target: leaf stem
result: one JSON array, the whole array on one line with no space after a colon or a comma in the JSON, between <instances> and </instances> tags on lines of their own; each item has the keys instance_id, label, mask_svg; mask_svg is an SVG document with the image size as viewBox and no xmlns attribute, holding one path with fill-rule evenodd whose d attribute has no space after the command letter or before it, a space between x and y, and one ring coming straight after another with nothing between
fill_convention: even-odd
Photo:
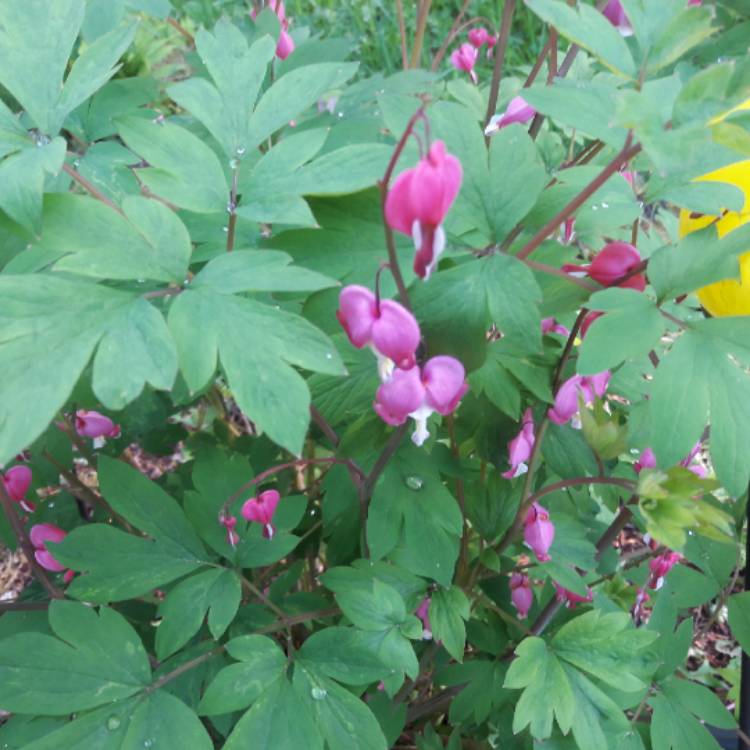
<instances>
[{"instance_id":1,"label":"leaf stem","mask_svg":"<svg viewBox=\"0 0 750 750\"><path fill-rule=\"evenodd\" d=\"M87 192L93 197L123 215L123 210L108 198L101 192L88 180L68 164L64 162L63 170Z\"/></svg>"},{"instance_id":2,"label":"leaf stem","mask_svg":"<svg viewBox=\"0 0 750 750\"><path fill-rule=\"evenodd\" d=\"M224 651L224 646L217 646L217 647L197 657L186 662L160 677L144 689L143 693L147 695L154 692L175 679L205 662Z\"/></svg>"},{"instance_id":3,"label":"leaf stem","mask_svg":"<svg viewBox=\"0 0 750 750\"><path fill-rule=\"evenodd\" d=\"M227 230L227 237L226 248L227 252L231 252L234 247L237 216L236 210L237 206L237 199L239 172L239 165L233 168L229 205L229 213L230 213Z\"/></svg>"}]
</instances>

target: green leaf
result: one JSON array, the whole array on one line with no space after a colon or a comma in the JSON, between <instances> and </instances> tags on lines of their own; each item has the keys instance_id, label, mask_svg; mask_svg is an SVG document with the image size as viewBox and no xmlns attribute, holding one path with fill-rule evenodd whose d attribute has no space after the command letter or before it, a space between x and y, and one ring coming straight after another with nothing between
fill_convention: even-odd
<instances>
[{"instance_id":1,"label":"green leaf","mask_svg":"<svg viewBox=\"0 0 750 750\"><path fill-rule=\"evenodd\" d=\"M367 648L361 633L353 627L329 627L315 633L306 639L298 654L298 658L315 668L317 672L349 685L362 685L384 678L388 670L380 660Z\"/></svg>"},{"instance_id":2,"label":"green leaf","mask_svg":"<svg viewBox=\"0 0 750 750\"><path fill-rule=\"evenodd\" d=\"M299 542L301 538L283 531L277 531L271 540L262 536L262 528L256 524L252 524L244 534L242 540L237 548L237 560L242 567L257 567L270 565L277 562L292 552Z\"/></svg>"},{"instance_id":3,"label":"green leaf","mask_svg":"<svg viewBox=\"0 0 750 750\"><path fill-rule=\"evenodd\" d=\"M223 668L210 683L200 703L199 712L203 715L217 715L246 708L258 699L266 689L273 685L282 675L287 666L286 658L275 642L266 636L248 635L232 639L227 645L228 652L240 662Z\"/></svg>"},{"instance_id":4,"label":"green leaf","mask_svg":"<svg viewBox=\"0 0 750 750\"><path fill-rule=\"evenodd\" d=\"M62 168L65 157L66 146L64 138L56 137L49 143L31 144L0 162L0 207L15 221L30 232L38 234L41 230L43 192L47 175L57 175Z\"/></svg>"},{"instance_id":5,"label":"green leaf","mask_svg":"<svg viewBox=\"0 0 750 750\"><path fill-rule=\"evenodd\" d=\"M496 241L501 242L526 215L535 204L548 179L545 169L534 142L522 126L512 126L501 129L490 141L490 183L491 191L488 200L488 212L493 225Z\"/></svg>"},{"instance_id":6,"label":"green leaf","mask_svg":"<svg viewBox=\"0 0 750 750\"><path fill-rule=\"evenodd\" d=\"M200 120L221 145L229 158L240 156L255 145L248 143L248 129L250 117L268 66L275 52L275 43L269 36L263 36L250 47L241 31L225 18L221 18L212 31L200 29L195 38L197 51L215 85L202 78L194 77L170 87L168 93L170 97Z\"/></svg>"},{"instance_id":7,"label":"green leaf","mask_svg":"<svg viewBox=\"0 0 750 750\"><path fill-rule=\"evenodd\" d=\"M28 632L14 635L0 641L0 702L14 713L40 713L52 715L63 715L123 699L139 691L149 682L150 670L146 654L133 629L117 612L102 607L98 615L87 607L69 602L54 602L50 608L50 621L60 640L44 634Z\"/></svg>"},{"instance_id":8,"label":"green leaf","mask_svg":"<svg viewBox=\"0 0 750 750\"><path fill-rule=\"evenodd\" d=\"M294 671L293 686L301 704L305 705L312 715L328 750L386 750L387 746L385 738L377 720L366 704L351 693L323 675L317 673L302 663L297 662Z\"/></svg>"},{"instance_id":9,"label":"green leaf","mask_svg":"<svg viewBox=\"0 0 750 750\"><path fill-rule=\"evenodd\" d=\"M156 122L140 117L131 116L118 120L118 133L129 148L148 162L149 166L137 169L137 176L153 193L178 206L192 211L208 213L225 211L230 194L224 172L218 158L208 145L187 130L173 123L165 121Z\"/></svg>"},{"instance_id":10,"label":"green leaf","mask_svg":"<svg viewBox=\"0 0 750 750\"><path fill-rule=\"evenodd\" d=\"M671 699L679 703L698 718L713 726L731 730L737 728L737 723L732 714L717 695L704 685L685 679L670 678L662 683L663 693Z\"/></svg>"},{"instance_id":11,"label":"green leaf","mask_svg":"<svg viewBox=\"0 0 750 750\"><path fill-rule=\"evenodd\" d=\"M545 22L558 29L561 34L598 57L600 61L614 72L629 78L635 78L637 71L632 56L624 39L609 21L593 7L588 5L581 5L576 8L571 8L561 0L526 0L526 4Z\"/></svg>"},{"instance_id":12,"label":"green leaf","mask_svg":"<svg viewBox=\"0 0 750 750\"><path fill-rule=\"evenodd\" d=\"M665 321L653 301L644 294L630 289L607 289L593 295L587 305L591 309L606 312L587 333L581 346L576 368L580 374L592 375L613 368L626 360L638 359L658 346L666 325ZM639 336L632 336L632 330L638 330Z\"/></svg>"},{"instance_id":13,"label":"green leaf","mask_svg":"<svg viewBox=\"0 0 750 750\"><path fill-rule=\"evenodd\" d=\"M218 626L211 628L212 635L216 640L220 637L235 615L239 606L241 597L241 586L238 578L232 571L219 569L210 569L198 573L182 581L170 591L158 608L162 620L156 632L156 650L157 658L162 661L183 647L199 630L209 611L209 624L218 618Z\"/></svg>"},{"instance_id":14,"label":"green leaf","mask_svg":"<svg viewBox=\"0 0 750 750\"><path fill-rule=\"evenodd\" d=\"M191 572L204 563L194 555L180 553L174 546L125 533L105 524L92 524L76 528L59 544L50 544L50 549L59 562L84 575L76 576L67 590L69 595L83 600L96 602L119 601L143 595L154 589Z\"/></svg>"},{"instance_id":15,"label":"green leaf","mask_svg":"<svg viewBox=\"0 0 750 750\"><path fill-rule=\"evenodd\" d=\"M708 7L689 7L676 14L655 39L653 46L649 52L647 62L647 73L652 74L673 63L682 57L691 49L715 32L711 25L712 13Z\"/></svg>"},{"instance_id":16,"label":"green leaf","mask_svg":"<svg viewBox=\"0 0 750 750\"><path fill-rule=\"evenodd\" d=\"M238 721L224 746L224 750L243 750L252 746L272 748L276 750L323 750L324 743L312 714L305 704L300 702L299 697L286 677L282 677L266 690L249 711Z\"/></svg>"},{"instance_id":17,"label":"green leaf","mask_svg":"<svg viewBox=\"0 0 750 750\"><path fill-rule=\"evenodd\" d=\"M470 604L462 589L454 586L446 590L438 590L432 595L429 610L429 619L434 640L442 643L448 652L459 662L463 661L466 637L464 621L469 619L470 613Z\"/></svg>"},{"instance_id":18,"label":"green leaf","mask_svg":"<svg viewBox=\"0 0 750 750\"><path fill-rule=\"evenodd\" d=\"M457 502L443 484L435 466L427 455L413 447L407 447L397 453L377 482L368 514L367 537L373 559L379 559L389 554L397 564L415 574L432 577L445 587L450 586L457 557L463 522Z\"/></svg>"},{"instance_id":19,"label":"green leaf","mask_svg":"<svg viewBox=\"0 0 750 750\"><path fill-rule=\"evenodd\" d=\"M449 686L462 685L462 689L452 702L449 715L452 723L459 724L471 721L480 724L488 719L492 712L508 700L510 692L502 687L507 669L506 665L499 662L475 658L460 664L450 664L438 673L438 679Z\"/></svg>"},{"instance_id":20,"label":"green leaf","mask_svg":"<svg viewBox=\"0 0 750 750\"><path fill-rule=\"evenodd\" d=\"M719 746L705 727L677 702L668 699L663 696L657 696L650 699L649 703L653 710L651 724L651 739L653 750L718 750Z\"/></svg>"},{"instance_id":21,"label":"green leaf","mask_svg":"<svg viewBox=\"0 0 750 750\"><path fill-rule=\"evenodd\" d=\"M728 601L728 619L732 634L746 652L750 653L750 592L742 592L731 596Z\"/></svg>"}]
</instances>

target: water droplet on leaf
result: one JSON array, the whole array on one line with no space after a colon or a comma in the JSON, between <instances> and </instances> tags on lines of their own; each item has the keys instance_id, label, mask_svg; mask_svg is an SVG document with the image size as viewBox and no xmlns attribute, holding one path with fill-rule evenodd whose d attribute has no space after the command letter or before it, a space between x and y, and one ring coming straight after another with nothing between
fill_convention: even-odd
<instances>
[{"instance_id":1,"label":"water droplet on leaf","mask_svg":"<svg viewBox=\"0 0 750 750\"><path fill-rule=\"evenodd\" d=\"M318 701L323 700L327 697L327 691L324 689L316 686L311 689L311 696L314 700Z\"/></svg>"},{"instance_id":2,"label":"water droplet on leaf","mask_svg":"<svg viewBox=\"0 0 750 750\"><path fill-rule=\"evenodd\" d=\"M421 478L415 475L410 475L405 478L405 483L407 487L415 491L420 490L423 486L424 482Z\"/></svg>"},{"instance_id":3,"label":"water droplet on leaf","mask_svg":"<svg viewBox=\"0 0 750 750\"><path fill-rule=\"evenodd\" d=\"M114 731L119 728L121 723L120 719L116 715L112 715L107 719L106 726L109 731Z\"/></svg>"}]
</instances>

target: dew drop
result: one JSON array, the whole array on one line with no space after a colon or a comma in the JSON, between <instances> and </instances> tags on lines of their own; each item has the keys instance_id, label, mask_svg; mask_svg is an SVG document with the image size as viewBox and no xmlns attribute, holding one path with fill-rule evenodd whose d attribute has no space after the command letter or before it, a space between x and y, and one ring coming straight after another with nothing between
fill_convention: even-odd
<instances>
[{"instance_id":1,"label":"dew drop","mask_svg":"<svg viewBox=\"0 0 750 750\"><path fill-rule=\"evenodd\" d=\"M236 149L236 153L239 157L240 156L244 155L246 153L246 149L244 146L240 146Z\"/></svg>"},{"instance_id":2,"label":"dew drop","mask_svg":"<svg viewBox=\"0 0 750 750\"><path fill-rule=\"evenodd\" d=\"M327 697L327 691L324 689L316 686L311 689L311 696L314 700L318 701L323 700Z\"/></svg>"},{"instance_id":3,"label":"dew drop","mask_svg":"<svg viewBox=\"0 0 750 750\"><path fill-rule=\"evenodd\" d=\"M328 354L327 352L325 356L327 360L331 360L332 359L332 355L330 352Z\"/></svg>"},{"instance_id":4,"label":"dew drop","mask_svg":"<svg viewBox=\"0 0 750 750\"><path fill-rule=\"evenodd\" d=\"M598 206L596 205L592 205L592 211L596 211L598 210Z\"/></svg>"},{"instance_id":5,"label":"dew drop","mask_svg":"<svg viewBox=\"0 0 750 750\"><path fill-rule=\"evenodd\" d=\"M406 486L412 490L417 491L422 488L424 483L422 478L415 475L410 475L405 478L405 482Z\"/></svg>"},{"instance_id":6,"label":"dew drop","mask_svg":"<svg viewBox=\"0 0 750 750\"><path fill-rule=\"evenodd\" d=\"M223 232L228 233L228 226L223 226L222 229Z\"/></svg>"},{"instance_id":7,"label":"dew drop","mask_svg":"<svg viewBox=\"0 0 750 750\"><path fill-rule=\"evenodd\" d=\"M606 202L602 202L601 206L603 209L607 209L609 206L610 205Z\"/></svg>"},{"instance_id":8,"label":"dew drop","mask_svg":"<svg viewBox=\"0 0 750 750\"><path fill-rule=\"evenodd\" d=\"M240 165L240 163L238 159L231 159L229 163L229 165L232 170L236 170Z\"/></svg>"},{"instance_id":9,"label":"dew drop","mask_svg":"<svg viewBox=\"0 0 750 750\"><path fill-rule=\"evenodd\" d=\"M152 747L154 743L152 739L146 738L143 742L143 747L146 748L150 748Z\"/></svg>"},{"instance_id":10,"label":"dew drop","mask_svg":"<svg viewBox=\"0 0 750 750\"><path fill-rule=\"evenodd\" d=\"M115 715L111 715L107 720L106 724L106 728L110 731L114 731L119 728L121 723L120 719Z\"/></svg>"}]
</instances>

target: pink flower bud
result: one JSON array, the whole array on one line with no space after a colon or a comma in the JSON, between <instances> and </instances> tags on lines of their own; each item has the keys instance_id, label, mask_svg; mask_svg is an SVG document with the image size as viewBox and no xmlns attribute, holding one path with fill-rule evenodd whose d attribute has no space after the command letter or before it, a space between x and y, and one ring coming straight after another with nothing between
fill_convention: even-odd
<instances>
[{"instance_id":1,"label":"pink flower bud","mask_svg":"<svg viewBox=\"0 0 750 750\"><path fill-rule=\"evenodd\" d=\"M541 329L543 334L549 334L553 333L558 334L567 338L570 335L570 331L564 326L558 323L554 317L543 318L541 322Z\"/></svg>"},{"instance_id":2,"label":"pink flower bud","mask_svg":"<svg viewBox=\"0 0 750 750\"><path fill-rule=\"evenodd\" d=\"M493 116L485 130L485 135L488 135L512 124L520 123L521 124L528 122L536 115L536 111L522 96L516 96L510 102L506 110L502 114Z\"/></svg>"},{"instance_id":3,"label":"pink flower bud","mask_svg":"<svg viewBox=\"0 0 750 750\"><path fill-rule=\"evenodd\" d=\"M65 570L65 566L59 563L47 549L45 544L48 542L59 543L67 536L67 532L53 524L45 523L33 525L28 536L35 550L35 557L40 566L48 570L54 572L60 572Z\"/></svg>"},{"instance_id":4,"label":"pink flower bud","mask_svg":"<svg viewBox=\"0 0 750 750\"><path fill-rule=\"evenodd\" d=\"M570 245L574 239L576 234L575 231L575 217L571 216L565 220L560 231L560 242L565 245Z\"/></svg>"},{"instance_id":5,"label":"pink flower bud","mask_svg":"<svg viewBox=\"0 0 750 750\"><path fill-rule=\"evenodd\" d=\"M338 308L336 315L352 344L359 349L370 344L378 356L392 360L398 368L409 369L415 365L415 353L419 345L421 335L418 323L412 314L395 300L381 300L378 308L376 297L370 290L358 285L350 285L341 290Z\"/></svg>"},{"instance_id":6,"label":"pink flower bud","mask_svg":"<svg viewBox=\"0 0 750 750\"><path fill-rule=\"evenodd\" d=\"M468 39L470 44L477 49L481 48L485 44L486 44L490 35L485 27L476 27L468 31Z\"/></svg>"},{"instance_id":7,"label":"pink flower bud","mask_svg":"<svg viewBox=\"0 0 750 750\"><path fill-rule=\"evenodd\" d=\"M511 600L518 613L518 619L525 620L533 604L534 598L528 575L520 573L513 573L510 580Z\"/></svg>"},{"instance_id":8,"label":"pink flower bud","mask_svg":"<svg viewBox=\"0 0 750 750\"><path fill-rule=\"evenodd\" d=\"M653 469L657 466L655 454L651 448L646 448L641 453L640 457L633 465L636 472L639 473L644 469Z\"/></svg>"},{"instance_id":9,"label":"pink flower bud","mask_svg":"<svg viewBox=\"0 0 750 750\"><path fill-rule=\"evenodd\" d=\"M588 406L597 398L602 398L606 392L610 376L609 370L592 376L574 375L563 383L556 393L553 407L548 411L548 416L552 422L562 425L567 423L579 411L579 395L583 396L584 404Z\"/></svg>"},{"instance_id":10,"label":"pink flower bud","mask_svg":"<svg viewBox=\"0 0 750 750\"><path fill-rule=\"evenodd\" d=\"M277 506L280 500L280 496L277 490L267 490L262 492L257 496L246 501L241 508L241 515L248 521L259 523L263 526L263 537L270 539L275 535L275 529L272 523L273 517Z\"/></svg>"},{"instance_id":11,"label":"pink flower bud","mask_svg":"<svg viewBox=\"0 0 750 750\"><path fill-rule=\"evenodd\" d=\"M534 553L539 561L544 562L551 560L548 551L554 541L555 529L547 510L535 502L527 513L524 525L524 539L527 545Z\"/></svg>"},{"instance_id":12,"label":"pink flower bud","mask_svg":"<svg viewBox=\"0 0 750 750\"><path fill-rule=\"evenodd\" d=\"M97 438L101 437L116 438L120 436L120 427L113 422L110 418L96 411L90 410L77 410L75 417L75 422L76 430L80 436L84 437Z\"/></svg>"},{"instance_id":13,"label":"pink flower bud","mask_svg":"<svg viewBox=\"0 0 750 750\"><path fill-rule=\"evenodd\" d=\"M526 472L528 468L526 464L530 457L535 443L535 429L532 410L529 408L524 412L521 430L516 437L509 442L508 447L510 469L502 474L503 478L512 479Z\"/></svg>"},{"instance_id":14,"label":"pink flower bud","mask_svg":"<svg viewBox=\"0 0 750 750\"><path fill-rule=\"evenodd\" d=\"M665 577L674 566L683 559L683 556L676 552L668 551L660 555L650 561L649 566L651 573L651 577L648 584L650 588L657 590L662 587Z\"/></svg>"},{"instance_id":15,"label":"pink flower bud","mask_svg":"<svg viewBox=\"0 0 750 750\"><path fill-rule=\"evenodd\" d=\"M405 170L395 180L386 198L385 213L387 224L396 231L412 236L416 250L414 270L422 279L428 279L445 247L445 234L442 224L461 187L463 172L460 161L454 156L446 152L445 145L442 141L434 141L426 157L422 159L416 167Z\"/></svg>"},{"instance_id":16,"label":"pink flower bud","mask_svg":"<svg viewBox=\"0 0 750 750\"><path fill-rule=\"evenodd\" d=\"M284 60L294 51L295 47L294 41L286 29L282 29L277 44L275 54L279 59Z\"/></svg>"},{"instance_id":17,"label":"pink flower bud","mask_svg":"<svg viewBox=\"0 0 750 750\"><path fill-rule=\"evenodd\" d=\"M590 603L593 599L593 593L589 587L587 590L587 596L582 596L561 586L555 582L556 596L557 600L562 603L568 608L573 609L580 603Z\"/></svg>"},{"instance_id":18,"label":"pink flower bud","mask_svg":"<svg viewBox=\"0 0 750 750\"><path fill-rule=\"evenodd\" d=\"M422 621L423 627L423 632L422 636L423 640L432 640L432 629L429 618L429 610L431 599L429 596L425 596L414 614Z\"/></svg>"},{"instance_id":19,"label":"pink flower bud","mask_svg":"<svg viewBox=\"0 0 750 750\"><path fill-rule=\"evenodd\" d=\"M12 501L20 503L24 500L32 481L32 472L27 466L17 465L8 469L2 477L6 492Z\"/></svg>"},{"instance_id":20,"label":"pink flower bud","mask_svg":"<svg viewBox=\"0 0 750 750\"><path fill-rule=\"evenodd\" d=\"M618 279L634 270L641 262L641 257L636 248L628 243L617 241L608 244L594 257L590 265L583 265L567 264L563 265L562 270L575 273L585 272L596 281L604 286L614 286ZM623 288L630 288L639 291L644 291L646 284L646 279L641 272L617 285Z\"/></svg>"},{"instance_id":21,"label":"pink flower bud","mask_svg":"<svg viewBox=\"0 0 750 750\"><path fill-rule=\"evenodd\" d=\"M233 516L228 516L220 519L220 523L227 529L227 541L233 548L239 543L240 539L238 534L235 530L237 522L237 518Z\"/></svg>"},{"instance_id":22,"label":"pink flower bud","mask_svg":"<svg viewBox=\"0 0 750 750\"><path fill-rule=\"evenodd\" d=\"M633 32L630 22L623 8L620 0L610 0L602 12L605 17L616 27L623 36L630 36Z\"/></svg>"},{"instance_id":23,"label":"pink flower bud","mask_svg":"<svg viewBox=\"0 0 750 750\"><path fill-rule=\"evenodd\" d=\"M451 62L455 69L469 73L471 80L476 84L478 81L474 67L476 64L478 56L478 51L476 47L469 43L465 43L451 53Z\"/></svg>"}]
</instances>

